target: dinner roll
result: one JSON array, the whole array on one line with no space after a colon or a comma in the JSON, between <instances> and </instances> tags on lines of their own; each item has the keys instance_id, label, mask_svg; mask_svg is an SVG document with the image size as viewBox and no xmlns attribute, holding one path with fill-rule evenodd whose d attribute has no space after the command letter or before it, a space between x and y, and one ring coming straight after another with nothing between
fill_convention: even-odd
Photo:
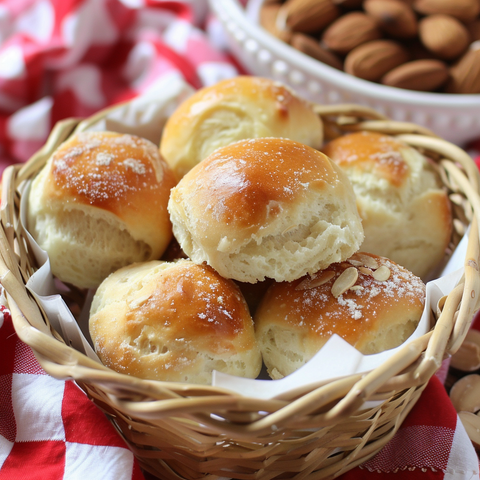
<instances>
[{"instance_id":1,"label":"dinner roll","mask_svg":"<svg viewBox=\"0 0 480 480\"><path fill-rule=\"evenodd\" d=\"M196 263L206 262L226 278L253 283L269 278L279 281L291 280L326 267L330 264L347 258L357 251L363 239L363 232L352 186L343 171L323 154L313 148L288 139L263 138L240 141L217 150L185 175L171 193L168 206L175 235L184 252Z\"/></svg>"},{"instance_id":2,"label":"dinner roll","mask_svg":"<svg viewBox=\"0 0 480 480\"><path fill-rule=\"evenodd\" d=\"M52 273L62 281L83 288L95 288L110 273L129 263L159 258L172 238L172 233L167 206L170 190L175 184L172 172L160 155L157 147L149 141L135 136L110 132L85 132L74 135L58 148L32 183L28 199L28 229L38 243L49 255Z\"/></svg>"},{"instance_id":3,"label":"dinner roll","mask_svg":"<svg viewBox=\"0 0 480 480\"><path fill-rule=\"evenodd\" d=\"M339 137L326 145L322 150L343 168L352 182L357 199L357 204L365 233L365 239L361 250L388 257L424 279L443 259L452 234L452 216L450 203L448 197L428 160L417 150L392 136L371 132L358 132Z\"/></svg>"},{"instance_id":4,"label":"dinner roll","mask_svg":"<svg viewBox=\"0 0 480 480\"><path fill-rule=\"evenodd\" d=\"M243 139L263 137L283 137L292 139L319 149L323 138L323 130L320 118L315 113L309 103L299 97L287 87L273 80L251 76L239 76L199 90L179 106L166 123L160 144L161 152L179 179L198 163L218 148Z\"/></svg>"},{"instance_id":5,"label":"dinner roll","mask_svg":"<svg viewBox=\"0 0 480 480\"><path fill-rule=\"evenodd\" d=\"M96 352L104 364L116 371L146 379L207 384L211 383L213 370L254 379L259 373L262 365L261 354L255 339L253 322L244 299L236 285L231 281L223 278L208 266L195 264L188 260L180 260L174 263L155 261L127 266L110 275L101 285L94 296L90 314L89 328Z\"/></svg>"},{"instance_id":6,"label":"dinner roll","mask_svg":"<svg viewBox=\"0 0 480 480\"><path fill-rule=\"evenodd\" d=\"M293 372L310 360L333 334L337 334L364 354L372 354L393 348L405 342L414 331L422 315L425 302L425 285L420 279L401 266L385 258L365 253L356 253L347 261L330 265L327 269L291 282L276 283L270 287L259 306L254 317L257 338L268 371L272 378L280 378Z\"/></svg>"}]
</instances>

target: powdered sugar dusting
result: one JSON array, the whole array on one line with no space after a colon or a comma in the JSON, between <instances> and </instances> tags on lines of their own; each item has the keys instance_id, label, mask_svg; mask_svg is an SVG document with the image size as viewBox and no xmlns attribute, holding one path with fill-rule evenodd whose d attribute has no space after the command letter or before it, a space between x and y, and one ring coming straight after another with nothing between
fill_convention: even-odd
<instances>
[{"instance_id":1,"label":"powdered sugar dusting","mask_svg":"<svg viewBox=\"0 0 480 480\"><path fill-rule=\"evenodd\" d=\"M101 138L99 137L97 133L83 132L80 133L76 135L83 148L88 150L97 148L101 146L102 142Z\"/></svg>"},{"instance_id":2,"label":"powdered sugar dusting","mask_svg":"<svg viewBox=\"0 0 480 480\"><path fill-rule=\"evenodd\" d=\"M384 311L398 303L404 305L409 304L423 310L425 299L425 286L421 279L417 277L402 267L383 257L374 256L380 267L384 266L390 270L389 279L382 281L377 280L361 265L354 267L348 262L330 265L327 269L336 273L328 282L306 289L296 289L295 285L306 281L307 276L292 283L290 288L283 288L281 295L288 307L284 310L290 324L298 323L301 317L307 318L311 320L310 329L324 335L337 325L344 330L346 322L350 322L350 328L354 329L357 321L375 321L380 311ZM336 298L332 295L332 287L335 281L348 268L358 268L358 278L355 284Z\"/></svg>"},{"instance_id":3,"label":"powdered sugar dusting","mask_svg":"<svg viewBox=\"0 0 480 480\"><path fill-rule=\"evenodd\" d=\"M115 158L116 157L112 154L104 152L99 152L96 156L95 160L97 165L102 165L107 166L111 164L111 163Z\"/></svg>"},{"instance_id":4,"label":"powdered sugar dusting","mask_svg":"<svg viewBox=\"0 0 480 480\"><path fill-rule=\"evenodd\" d=\"M228 225L235 223L239 226L264 225L276 219L284 207L293 204L297 198L309 195L311 191L321 190L339 181L337 170L330 168L330 162L325 161L323 155L310 147L287 139L266 137L242 140L217 150L200 164L198 174L182 184L185 191L194 192L201 209L209 213L216 222L222 222Z\"/></svg>"},{"instance_id":5,"label":"powdered sugar dusting","mask_svg":"<svg viewBox=\"0 0 480 480\"><path fill-rule=\"evenodd\" d=\"M239 293L229 280L224 279L209 267L195 264L189 261L181 261L164 270L158 281L158 286L152 295L149 302L142 305L143 310L137 314L146 318L152 315L159 317L158 322L162 322L166 328L172 328L176 331L182 330L188 325L187 331L188 337L194 339L198 336L220 335L226 340L241 333L245 327L243 322L249 317L247 306ZM168 304L168 309L162 306ZM162 309L159 315L159 305Z\"/></svg>"},{"instance_id":6,"label":"powdered sugar dusting","mask_svg":"<svg viewBox=\"0 0 480 480\"><path fill-rule=\"evenodd\" d=\"M126 167L130 169L135 173L141 175L145 174L146 170L145 165L140 161L133 158L127 158L123 163Z\"/></svg>"},{"instance_id":7,"label":"powdered sugar dusting","mask_svg":"<svg viewBox=\"0 0 480 480\"><path fill-rule=\"evenodd\" d=\"M362 318L362 312L363 306L356 303L354 299L351 299L345 298L341 294L337 299L338 304L344 307L347 309L349 314L353 319L357 320L361 318Z\"/></svg>"},{"instance_id":8,"label":"powdered sugar dusting","mask_svg":"<svg viewBox=\"0 0 480 480\"><path fill-rule=\"evenodd\" d=\"M147 181L147 174L158 174L161 169L160 157L157 148L145 139L126 134L118 134L111 132L83 132L74 136L61 146L55 153L52 159L52 171L57 187L68 190L78 198L84 197L90 204L103 203L124 199L125 195L156 187Z\"/></svg>"},{"instance_id":9,"label":"powdered sugar dusting","mask_svg":"<svg viewBox=\"0 0 480 480\"><path fill-rule=\"evenodd\" d=\"M376 162L378 166L388 169L392 171L397 172L403 176L408 169L408 167L402 155L399 151L390 150L385 152L380 152L373 154L370 158Z\"/></svg>"}]
</instances>

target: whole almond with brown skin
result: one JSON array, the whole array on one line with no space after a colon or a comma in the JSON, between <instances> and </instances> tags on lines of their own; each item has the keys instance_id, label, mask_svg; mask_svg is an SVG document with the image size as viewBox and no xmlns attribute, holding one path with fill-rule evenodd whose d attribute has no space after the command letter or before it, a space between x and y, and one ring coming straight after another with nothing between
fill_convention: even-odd
<instances>
[{"instance_id":1,"label":"whole almond with brown skin","mask_svg":"<svg viewBox=\"0 0 480 480\"><path fill-rule=\"evenodd\" d=\"M424 15L438 14L440 13L452 16L462 21L467 22L472 21L480 14L480 2L477 0L415 0L413 4L414 10Z\"/></svg>"},{"instance_id":2,"label":"whole almond with brown skin","mask_svg":"<svg viewBox=\"0 0 480 480\"><path fill-rule=\"evenodd\" d=\"M381 80L381 84L399 88L420 91L435 91L445 84L449 77L449 73L447 65L443 62L438 60L423 59L425 60L416 60L405 63L393 69L384 76Z\"/></svg>"},{"instance_id":3,"label":"whole almond with brown skin","mask_svg":"<svg viewBox=\"0 0 480 480\"><path fill-rule=\"evenodd\" d=\"M309 33L320 31L340 16L341 12L338 6L331 0L287 0L282 6L279 13L278 20L279 28L282 28L282 24L285 29L289 29L296 32Z\"/></svg>"},{"instance_id":4,"label":"whole almond with brown skin","mask_svg":"<svg viewBox=\"0 0 480 480\"><path fill-rule=\"evenodd\" d=\"M405 48L399 43L392 40L375 40L361 45L352 50L345 58L344 67L345 72L360 78L371 81L378 82L387 72L409 60L409 54Z\"/></svg>"},{"instance_id":5,"label":"whole almond with brown skin","mask_svg":"<svg viewBox=\"0 0 480 480\"><path fill-rule=\"evenodd\" d=\"M321 46L319 42L314 39L310 36L300 33L294 33L290 43L293 47L311 57L336 69L343 70L343 65L339 57Z\"/></svg>"},{"instance_id":6,"label":"whole almond with brown skin","mask_svg":"<svg viewBox=\"0 0 480 480\"><path fill-rule=\"evenodd\" d=\"M321 38L322 43L331 50L339 54L346 54L356 47L369 41L381 38L382 35L374 20L363 12L355 11L346 14L334 21L324 32Z\"/></svg>"},{"instance_id":7,"label":"whole almond with brown skin","mask_svg":"<svg viewBox=\"0 0 480 480\"><path fill-rule=\"evenodd\" d=\"M465 25L455 18L449 15L441 14L433 14L423 18L419 23L419 37L424 46L438 57L443 59L450 60L457 58L465 51L470 42L470 35Z\"/></svg>"},{"instance_id":8,"label":"whole almond with brown skin","mask_svg":"<svg viewBox=\"0 0 480 480\"><path fill-rule=\"evenodd\" d=\"M376 21L380 29L389 35L398 38L412 38L417 35L418 27L417 17L411 6L399 0L365 0L363 4L364 11Z\"/></svg>"},{"instance_id":9,"label":"whole almond with brown skin","mask_svg":"<svg viewBox=\"0 0 480 480\"><path fill-rule=\"evenodd\" d=\"M446 93L471 94L476 94L480 93L480 41L478 41L473 43L467 51L456 64L450 68L450 80L446 88Z\"/></svg>"},{"instance_id":10,"label":"whole almond with brown skin","mask_svg":"<svg viewBox=\"0 0 480 480\"><path fill-rule=\"evenodd\" d=\"M260 25L266 30L273 35L283 41L287 43L289 42L292 36L292 31L285 29L279 29L277 23L277 18L281 5L272 3L263 5L260 11L259 18Z\"/></svg>"}]
</instances>

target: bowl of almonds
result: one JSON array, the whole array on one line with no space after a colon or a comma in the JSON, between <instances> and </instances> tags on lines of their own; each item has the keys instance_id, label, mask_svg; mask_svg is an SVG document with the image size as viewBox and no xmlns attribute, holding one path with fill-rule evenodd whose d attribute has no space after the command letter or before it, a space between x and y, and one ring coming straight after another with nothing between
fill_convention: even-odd
<instances>
[{"instance_id":1,"label":"bowl of almonds","mask_svg":"<svg viewBox=\"0 0 480 480\"><path fill-rule=\"evenodd\" d=\"M210 0L210 6L223 27L227 44L232 53L249 73L276 79L291 86L304 97L318 104L354 103L370 107L396 121L412 122L425 127L441 137L462 146L480 138L480 0L249 0L244 7L238 0Z\"/></svg>"}]
</instances>

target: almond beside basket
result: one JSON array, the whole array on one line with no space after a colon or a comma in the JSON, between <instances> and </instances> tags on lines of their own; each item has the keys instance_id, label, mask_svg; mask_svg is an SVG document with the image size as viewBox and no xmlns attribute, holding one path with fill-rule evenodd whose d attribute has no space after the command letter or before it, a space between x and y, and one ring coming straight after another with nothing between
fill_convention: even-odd
<instances>
[{"instance_id":1,"label":"almond beside basket","mask_svg":"<svg viewBox=\"0 0 480 480\"><path fill-rule=\"evenodd\" d=\"M452 253L468 229L468 243L461 281L439 304L433 315L436 324L428 333L408 343L385 363L366 374L350 375L324 384L271 399L252 398L218 387L144 380L114 372L70 346L70 340L53 328L51 320L27 288L27 283L37 267L31 245L20 221L20 203L24 186L42 167L53 151L74 132L87 129L116 109L108 109L84 121L69 119L56 125L44 147L25 164L7 167L2 182L0 245L0 276L17 334L33 351L46 372L58 379L74 379L93 401L105 412L129 445L144 469L161 478L170 479L226 478L247 479L296 478L333 478L364 462L378 452L393 436L444 359L456 352L462 343L479 303L480 286L479 257L480 175L472 159L460 148L411 123L393 122L371 109L354 105L317 106L316 111L322 118L326 140L354 130L373 130L397 136L433 159L452 202L455 229L451 243ZM106 124L111 131L120 128L114 121ZM77 292L80 304L86 292Z\"/></svg>"}]
</instances>

